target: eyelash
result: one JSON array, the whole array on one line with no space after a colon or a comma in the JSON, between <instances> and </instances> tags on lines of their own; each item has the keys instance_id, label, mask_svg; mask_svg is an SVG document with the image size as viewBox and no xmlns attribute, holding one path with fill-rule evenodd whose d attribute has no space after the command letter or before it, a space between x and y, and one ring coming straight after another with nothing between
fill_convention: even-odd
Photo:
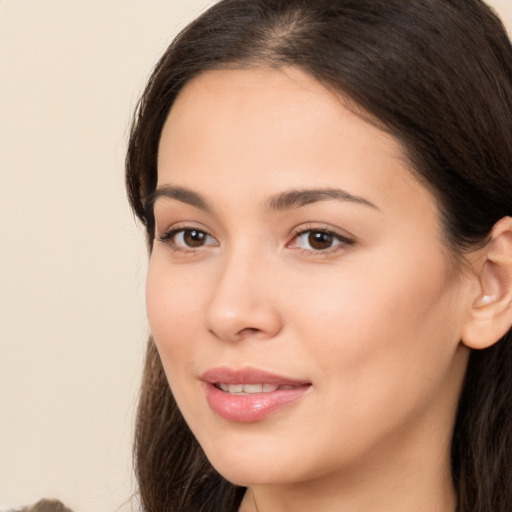
<instances>
[{"instance_id":1,"label":"eyelash","mask_svg":"<svg viewBox=\"0 0 512 512\"><path fill-rule=\"evenodd\" d=\"M291 241L286 244L286 248L295 248L301 252L319 256L333 253L354 245L355 241L351 238L344 236L333 230L326 228L320 228L312 226L304 226L293 231ZM214 237L204 230L193 227L173 227L161 235L156 236L157 241L169 244L174 251L187 253L194 252L206 246L217 246L218 244ZM297 241L303 236L307 235L311 236L313 234L327 236L332 239L332 243L337 242L336 244L324 249L305 248L297 246ZM203 244L195 247L177 243L175 237L180 234L185 236L194 232L208 239L209 238L216 242L213 244ZM311 245L310 241L307 242Z\"/></svg>"},{"instance_id":2,"label":"eyelash","mask_svg":"<svg viewBox=\"0 0 512 512\"><path fill-rule=\"evenodd\" d=\"M192 227L173 227L161 235L158 235L156 238L158 241L169 244L174 251L187 252L193 252L204 247L204 244L196 247L181 245L176 243L175 238L177 235L195 232L210 238L213 240L216 240L209 233L204 230L198 228Z\"/></svg>"},{"instance_id":3,"label":"eyelash","mask_svg":"<svg viewBox=\"0 0 512 512\"><path fill-rule=\"evenodd\" d=\"M292 240L287 245L288 248L292 244L297 244L297 242L302 236L316 234L331 237L333 243L339 242L325 249L312 249L296 247L298 250L304 253L321 256L322 255L331 254L347 248L354 245L355 240L328 228L321 228L313 226L303 226L296 229L293 233Z\"/></svg>"}]
</instances>

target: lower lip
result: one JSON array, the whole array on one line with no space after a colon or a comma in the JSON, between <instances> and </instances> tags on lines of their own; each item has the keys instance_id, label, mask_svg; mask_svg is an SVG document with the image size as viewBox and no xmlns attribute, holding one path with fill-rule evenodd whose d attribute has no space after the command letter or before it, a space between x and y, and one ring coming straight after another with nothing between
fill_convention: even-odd
<instances>
[{"instance_id":1,"label":"lower lip","mask_svg":"<svg viewBox=\"0 0 512 512\"><path fill-rule=\"evenodd\" d=\"M205 383L207 401L211 409L218 415L227 420L243 423L248 423L260 421L278 410L300 399L309 389L310 385L299 386L291 389L279 390L271 392L239 395L235 394L230 394L221 390L214 385L209 383Z\"/></svg>"}]
</instances>

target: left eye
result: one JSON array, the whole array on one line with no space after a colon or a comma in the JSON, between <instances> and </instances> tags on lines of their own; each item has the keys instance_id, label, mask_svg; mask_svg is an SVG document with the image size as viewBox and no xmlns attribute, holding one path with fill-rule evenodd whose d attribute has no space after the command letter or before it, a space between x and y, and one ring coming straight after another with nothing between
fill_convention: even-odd
<instances>
[{"instance_id":1,"label":"left eye","mask_svg":"<svg viewBox=\"0 0 512 512\"><path fill-rule=\"evenodd\" d=\"M209 245L217 245L216 241L212 236L205 232L197 229L192 229L176 229L169 232L160 238L161 241L166 242L170 242L178 249L191 249L198 248Z\"/></svg>"},{"instance_id":2,"label":"left eye","mask_svg":"<svg viewBox=\"0 0 512 512\"><path fill-rule=\"evenodd\" d=\"M294 241L293 246L301 249L318 252L323 251L327 251L341 245L351 245L352 241L336 233L325 230L308 230L297 234Z\"/></svg>"}]
</instances>

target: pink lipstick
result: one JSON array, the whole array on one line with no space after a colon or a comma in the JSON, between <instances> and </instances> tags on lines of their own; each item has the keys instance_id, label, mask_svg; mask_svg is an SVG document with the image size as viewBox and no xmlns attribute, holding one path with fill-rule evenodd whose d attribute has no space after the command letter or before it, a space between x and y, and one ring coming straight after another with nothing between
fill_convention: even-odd
<instances>
[{"instance_id":1,"label":"pink lipstick","mask_svg":"<svg viewBox=\"0 0 512 512\"><path fill-rule=\"evenodd\" d=\"M210 407L214 412L223 418L231 421L245 423L260 421L279 409L301 398L311 388L311 383L306 381L291 379L248 367L237 370L224 367L210 369L202 375L201 380L204 382L207 400Z\"/></svg>"}]
</instances>

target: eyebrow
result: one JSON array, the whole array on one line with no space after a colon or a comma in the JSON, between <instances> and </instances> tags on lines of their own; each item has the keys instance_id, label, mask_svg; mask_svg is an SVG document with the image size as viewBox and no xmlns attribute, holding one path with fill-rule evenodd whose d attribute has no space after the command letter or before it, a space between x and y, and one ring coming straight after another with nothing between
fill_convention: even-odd
<instances>
[{"instance_id":1,"label":"eyebrow","mask_svg":"<svg viewBox=\"0 0 512 512\"><path fill-rule=\"evenodd\" d=\"M199 194L191 190L186 188L168 185L158 186L155 191L146 198L145 205L146 211L151 211L157 199L163 197L176 200L190 205L204 211L210 211L211 209L206 200Z\"/></svg>"},{"instance_id":2,"label":"eyebrow","mask_svg":"<svg viewBox=\"0 0 512 512\"><path fill-rule=\"evenodd\" d=\"M279 211L295 208L299 208L315 202L331 200L337 200L350 202L368 206L378 210L379 209L376 205L364 198L349 193L339 188L326 188L324 189L306 189L286 191L270 198L267 202L267 207L272 210Z\"/></svg>"},{"instance_id":3,"label":"eyebrow","mask_svg":"<svg viewBox=\"0 0 512 512\"><path fill-rule=\"evenodd\" d=\"M266 208L273 211L281 211L305 206L309 204L322 201L335 200L344 201L364 205L379 210L377 206L368 200L359 196L351 194L339 188L325 188L321 189L304 189L285 191L269 198L265 203ZM173 199L188 204L201 210L209 212L211 208L206 200L199 194L189 189L181 187L168 185L164 185L159 187L151 194L147 198L145 202L146 211L150 211L153 207L157 199L163 197Z\"/></svg>"}]
</instances>

